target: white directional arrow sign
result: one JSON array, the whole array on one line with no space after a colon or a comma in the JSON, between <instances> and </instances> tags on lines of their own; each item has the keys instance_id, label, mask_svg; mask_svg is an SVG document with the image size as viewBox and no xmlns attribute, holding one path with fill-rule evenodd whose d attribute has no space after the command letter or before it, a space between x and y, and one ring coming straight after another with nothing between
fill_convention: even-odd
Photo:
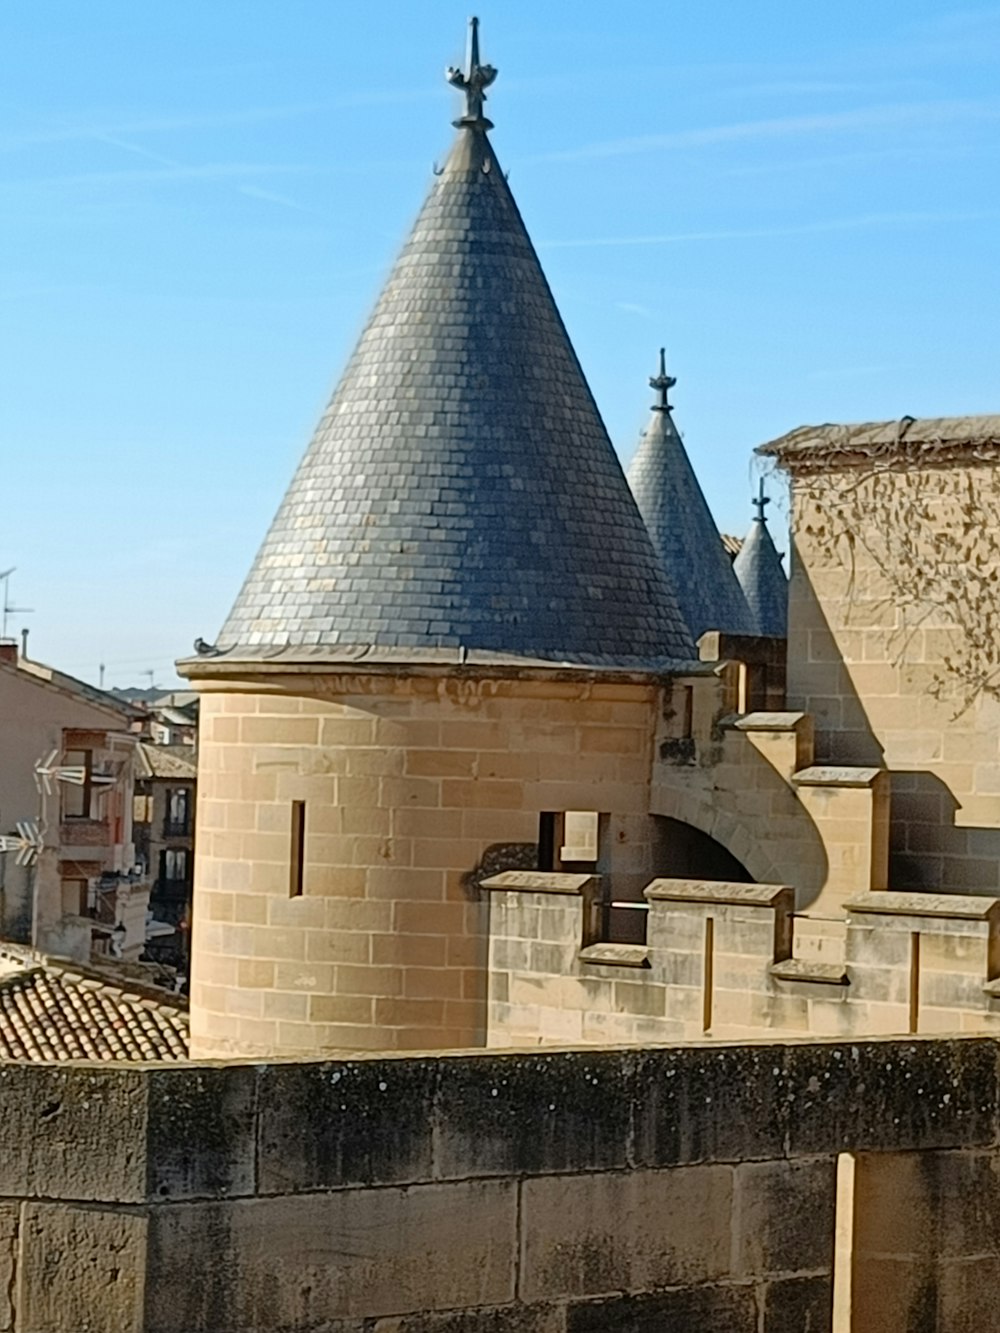
<instances>
[{"instance_id":1,"label":"white directional arrow sign","mask_svg":"<svg viewBox=\"0 0 1000 1333\"><path fill-rule=\"evenodd\" d=\"M37 824L32 821L19 821L16 825L16 835L0 835L0 853L16 852L16 864L27 865L34 861L43 848L44 842Z\"/></svg>"}]
</instances>

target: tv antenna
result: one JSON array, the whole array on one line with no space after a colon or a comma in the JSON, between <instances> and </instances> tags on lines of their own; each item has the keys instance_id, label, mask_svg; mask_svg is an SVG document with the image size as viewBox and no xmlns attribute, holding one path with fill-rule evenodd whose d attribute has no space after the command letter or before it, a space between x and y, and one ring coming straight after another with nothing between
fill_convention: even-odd
<instances>
[{"instance_id":1,"label":"tv antenna","mask_svg":"<svg viewBox=\"0 0 1000 1333\"><path fill-rule=\"evenodd\" d=\"M3 584L2 608L0 606L0 639L7 639L8 618L14 614L29 614L33 612L33 608L15 606L10 601L10 577L16 571L16 567L12 567L0 572L0 580Z\"/></svg>"}]
</instances>

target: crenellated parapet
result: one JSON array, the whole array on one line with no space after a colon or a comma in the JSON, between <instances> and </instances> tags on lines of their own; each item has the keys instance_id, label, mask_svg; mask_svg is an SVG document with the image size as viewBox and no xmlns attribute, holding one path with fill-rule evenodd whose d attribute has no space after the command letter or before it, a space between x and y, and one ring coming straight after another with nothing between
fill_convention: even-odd
<instances>
[{"instance_id":1,"label":"crenellated parapet","mask_svg":"<svg viewBox=\"0 0 1000 1333\"><path fill-rule=\"evenodd\" d=\"M796 938L803 921L795 913L791 886L658 878L645 889L646 942L633 945L601 941L597 906L607 892L597 877L501 874L484 882L491 894L489 1044L495 1046L573 1041L589 1044L809 1034L851 1036L929 1032L1000 1032L1000 899L883 892L866 893L846 903L841 962L819 958L808 933L803 957Z\"/></svg>"}]
</instances>

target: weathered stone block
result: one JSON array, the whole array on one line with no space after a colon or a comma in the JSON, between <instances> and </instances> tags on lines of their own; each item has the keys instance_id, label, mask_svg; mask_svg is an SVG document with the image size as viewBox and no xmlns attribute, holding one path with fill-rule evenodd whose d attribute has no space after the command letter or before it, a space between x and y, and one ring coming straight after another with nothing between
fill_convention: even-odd
<instances>
[{"instance_id":1,"label":"weathered stone block","mask_svg":"<svg viewBox=\"0 0 1000 1333\"><path fill-rule=\"evenodd\" d=\"M146 1094L148 1071L102 1067L62 1067L12 1063L0 1066L0 1115L4 1150L0 1157L0 1195L136 1203L146 1198Z\"/></svg>"},{"instance_id":2,"label":"weathered stone block","mask_svg":"<svg viewBox=\"0 0 1000 1333\"><path fill-rule=\"evenodd\" d=\"M526 1301L625 1292L643 1292L661 1287L687 1285L718 1278L728 1271L731 1253L730 1220L734 1174L729 1167L699 1167L530 1179L523 1182L520 1215L521 1245L520 1294Z\"/></svg>"},{"instance_id":3,"label":"weathered stone block","mask_svg":"<svg viewBox=\"0 0 1000 1333\"><path fill-rule=\"evenodd\" d=\"M404 1061L380 1059L313 1064L275 1064L260 1069L258 1098L259 1194L281 1194L360 1184L397 1184L431 1180L434 1104L438 1072L437 1060L413 1058Z\"/></svg>"},{"instance_id":4,"label":"weathered stone block","mask_svg":"<svg viewBox=\"0 0 1000 1333\"><path fill-rule=\"evenodd\" d=\"M0 1333L15 1333L15 1308L14 1301L20 1214L20 1205L16 1203L0 1203Z\"/></svg>"},{"instance_id":5,"label":"weathered stone block","mask_svg":"<svg viewBox=\"0 0 1000 1333\"><path fill-rule=\"evenodd\" d=\"M357 1333L565 1333L565 1307L561 1305L533 1305L529 1307L519 1304L511 1307L468 1309L439 1314L422 1314L367 1323ZM339 1329L331 1329L329 1333L341 1333ZM353 1328L342 1333L355 1333Z\"/></svg>"},{"instance_id":6,"label":"weathered stone block","mask_svg":"<svg viewBox=\"0 0 1000 1333\"><path fill-rule=\"evenodd\" d=\"M148 1072L147 1183L148 1197L155 1199L240 1196L255 1193L255 1095L257 1071L253 1066L195 1066L152 1070Z\"/></svg>"},{"instance_id":7,"label":"weathered stone block","mask_svg":"<svg viewBox=\"0 0 1000 1333\"><path fill-rule=\"evenodd\" d=\"M833 1296L831 1279L823 1276L811 1276L770 1282L763 1293L764 1318L761 1333L831 1333Z\"/></svg>"},{"instance_id":8,"label":"weathered stone block","mask_svg":"<svg viewBox=\"0 0 1000 1333\"><path fill-rule=\"evenodd\" d=\"M885 1149L895 1151L992 1144L997 1120L997 1044L989 1038L940 1039L904 1038L835 1046L807 1043L785 1045L785 1092L789 1155Z\"/></svg>"},{"instance_id":9,"label":"weathered stone block","mask_svg":"<svg viewBox=\"0 0 1000 1333\"><path fill-rule=\"evenodd\" d=\"M757 1305L753 1288L748 1285L709 1285L696 1288L635 1297L620 1296L605 1300L569 1304L566 1314L566 1333L710 1333L758 1333Z\"/></svg>"},{"instance_id":10,"label":"weathered stone block","mask_svg":"<svg viewBox=\"0 0 1000 1333\"><path fill-rule=\"evenodd\" d=\"M182 1204L156 1209L151 1213L146 1333L243 1333L247 1330L305 1330L326 1327L335 1320L365 1319L508 1304L514 1300L516 1257L516 1187L513 1182L475 1181L407 1188L363 1189L282 1198Z\"/></svg>"},{"instance_id":11,"label":"weathered stone block","mask_svg":"<svg viewBox=\"0 0 1000 1333\"><path fill-rule=\"evenodd\" d=\"M618 1051L540 1053L526 1061L524 1056L495 1054L442 1058L435 1142L435 1173L438 1178L548 1172L609 1170L626 1166L631 1111L628 1087L632 1068L632 1055Z\"/></svg>"},{"instance_id":12,"label":"weathered stone block","mask_svg":"<svg viewBox=\"0 0 1000 1333\"><path fill-rule=\"evenodd\" d=\"M1000 1328L1000 1258L992 1255L971 1257L945 1264L937 1273L937 1296L936 1323L926 1327L954 1333L983 1333L987 1330Z\"/></svg>"},{"instance_id":13,"label":"weathered stone block","mask_svg":"<svg viewBox=\"0 0 1000 1333\"><path fill-rule=\"evenodd\" d=\"M735 1046L712 1046L636 1052L634 1153L637 1166L659 1166L706 1161L746 1161L781 1157L784 1151L783 1096L783 1045Z\"/></svg>"},{"instance_id":14,"label":"weathered stone block","mask_svg":"<svg viewBox=\"0 0 1000 1333\"><path fill-rule=\"evenodd\" d=\"M26 1203L22 1210L16 1300L16 1333L53 1333L70 1329L96 1333L146 1333L144 1314L144 1280L146 1268L146 1217L138 1213L59 1203Z\"/></svg>"},{"instance_id":15,"label":"weathered stone block","mask_svg":"<svg viewBox=\"0 0 1000 1333\"><path fill-rule=\"evenodd\" d=\"M815 1270L833 1270L836 1181L836 1158L750 1164L737 1168L734 1219L737 1272L742 1275L757 1276Z\"/></svg>"}]
</instances>

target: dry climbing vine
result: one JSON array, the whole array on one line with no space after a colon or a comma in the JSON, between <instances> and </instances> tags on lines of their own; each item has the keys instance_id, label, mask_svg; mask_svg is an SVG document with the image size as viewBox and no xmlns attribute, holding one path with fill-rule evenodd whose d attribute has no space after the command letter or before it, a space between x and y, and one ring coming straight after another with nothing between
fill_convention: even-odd
<instances>
[{"instance_id":1,"label":"dry climbing vine","mask_svg":"<svg viewBox=\"0 0 1000 1333\"><path fill-rule=\"evenodd\" d=\"M796 479L799 502L804 501L809 516L802 530L812 549L815 567L840 568L848 573L847 604L858 605L857 579L860 569L874 566L880 595L867 601L872 609L889 602L899 611L898 619L887 614L883 623L896 626L888 632L892 665L904 664L914 635L924 627L946 630L949 648L938 657L928 653L931 696L952 705L956 719L982 697L1000 698L1000 473L992 457L974 465L929 466L898 458L869 460L845 470L811 472Z\"/></svg>"}]
</instances>

